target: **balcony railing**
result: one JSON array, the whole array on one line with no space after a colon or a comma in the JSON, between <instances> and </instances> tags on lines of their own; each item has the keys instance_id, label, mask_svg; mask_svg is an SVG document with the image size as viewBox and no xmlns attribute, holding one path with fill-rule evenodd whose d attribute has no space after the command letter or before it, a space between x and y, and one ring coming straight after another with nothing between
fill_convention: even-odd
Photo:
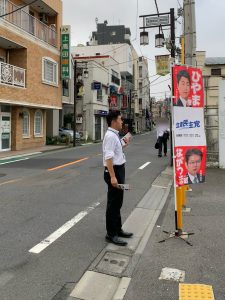
<instances>
[{"instance_id":1,"label":"balcony railing","mask_svg":"<svg viewBox=\"0 0 225 300\"><path fill-rule=\"evenodd\" d=\"M0 84L4 84L6 85L20 87L25 88L25 69L14 66L3 62L0 62Z\"/></svg>"},{"instance_id":2,"label":"balcony railing","mask_svg":"<svg viewBox=\"0 0 225 300\"><path fill-rule=\"evenodd\" d=\"M10 13L4 17L4 19L32 35L49 44L56 47L57 45L57 34L53 24L52 27L48 26L31 15L20 9L18 11L14 11L19 8L18 6L7 0L0 0L0 15Z\"/></svg>"}]
</instances>

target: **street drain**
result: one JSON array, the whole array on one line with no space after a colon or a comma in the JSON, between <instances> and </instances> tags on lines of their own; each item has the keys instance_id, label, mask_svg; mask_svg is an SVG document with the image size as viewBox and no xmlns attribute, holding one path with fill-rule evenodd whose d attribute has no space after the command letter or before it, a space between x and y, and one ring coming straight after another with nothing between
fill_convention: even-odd
<instances>
[{"instance_id":1,"label":"street drain","mask_svg":"<svg viewBox=\"0 0 225 300\"><path fill-rule=\"evenodd\" d=\"M107 274L117 274L119 275L123 273L128 265L129 264L130 256L113 252L106 252L105 254L98 264L96 268L99 272L103 272Z\"/></svg>"},{"instance_id":2,"label":"street drain","mask_svg":"<svg viewBox=\"0 0 225 300\"><path fill-rule=\"evenodd\" d=\"M6 174L0 174L0 177L2 177L6 176Z\"/></svg>"}]
</instances>

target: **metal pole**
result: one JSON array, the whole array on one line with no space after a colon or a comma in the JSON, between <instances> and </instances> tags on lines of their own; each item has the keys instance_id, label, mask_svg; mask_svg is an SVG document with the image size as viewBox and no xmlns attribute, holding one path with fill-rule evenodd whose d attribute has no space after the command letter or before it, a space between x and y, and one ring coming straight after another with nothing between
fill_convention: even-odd
<instances>
[{"instance_id":1,"label":"metal pole","mask_svg":"<svg viewBox=\"0 0 225 300\"><path fill-rule=\"evenodd\" d=\"M130 88L129 99L129 132L133 131L132 130L131 117L131 103L132 95L132 91Z\"/></svg>"},{"instance_id":2,"label":"metal pole","mask_svg":"<svg viewBox=\"0 0 225 300\"><path fill-rule=\"evenodd\" d=\"M171 38L171 56L174 60L175 62L175 51L176 47L175 42L175 23L174 8L171 8L170 11L170 16Z\"/></svg>"},{"instance_id":3,"label":"metal pole","mask_svg":"<svg viewBox=\"0 0 225 300\"><path fill-rule=\"evenodd\" d=\"M174 12L174 8L171 8L170 11L170 20L171 38L171 57L174 64L175 61L175 21ZM173 166L173 140L172 123L173 103L173 97L174 93L173 88L173 71L171 71L172 82L171 91L172 89L171 97L170 122L170 141L171 159L171 166ZM174 68L170 69L173 70L173 69Z\"/></svg>"},{"instance_id":4,"label":"metal pole","mask_svg":"<svg viewBox=\"0 0 225 300\"><path fill-rule=\"evenodd\" d=\"M73 133L73 147L76 147L76 106L77 90L77 62L78 61L74 60L74 110L73 114L74 116Z\"/></svg>"}]
</instances>

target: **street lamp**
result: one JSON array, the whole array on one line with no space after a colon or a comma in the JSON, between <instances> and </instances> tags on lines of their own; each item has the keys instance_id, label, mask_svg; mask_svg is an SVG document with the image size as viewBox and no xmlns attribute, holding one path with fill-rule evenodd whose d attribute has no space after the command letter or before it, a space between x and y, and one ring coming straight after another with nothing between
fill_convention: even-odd
<instances>
[{"instance_id":1,"label":"street lamp","mask_svg":"<svg viewBox=\"0 0 225 300\"><path fill-rule=\"evenodd\" d=\"M165 40L164 38L164 34L162 33L158 33L160 34L156 34L155 37L155 46L156 48L160 48L164 47Z\"/></svg>"},{"instance_id":2,"label":"street lamp","mask_svg":"<svg viewBox=\"0 0 225 300\"><path fill-rule=\"evenodd\" d=\"M149 32L144 31L140 32L140 45L148 45L149 44L149 40L148 33Z\"/></svg>"},{"instance_id":3,"label":"street lamp","mask_svg":"<svg viewBox=\"0 0 225 300\"><path fill-rule=\"evenodd\" d=\"M143 15L139 17L144 19L143 20L143 26L139 28L142 29L141 36L143 37L142 42L143 42L145 30L148 28L153 28L158 27L159 29L159 33L155 35L155 47L159 48L165 46L165 41L164 36L161 32L160 34L160 29L162 29L162 27L170 27L170 39L169 44L166 40L166 45L170 44L171 46L170 50L171 54L172 61L174 62L175 60L175 53L176 49L175 44L175 23L174 8L171 8L169 13L162 13L147 15ZM171 167L173 164L173 159L172 154L173 156L172 139L172 116L170 113L170 121L171 143ZM143 45L147 45L144 43L140 44ZM173 92L172 90L172 94L173 96ZM172 102L171 105L172 107Z\"/></svg>"}]
</instances>

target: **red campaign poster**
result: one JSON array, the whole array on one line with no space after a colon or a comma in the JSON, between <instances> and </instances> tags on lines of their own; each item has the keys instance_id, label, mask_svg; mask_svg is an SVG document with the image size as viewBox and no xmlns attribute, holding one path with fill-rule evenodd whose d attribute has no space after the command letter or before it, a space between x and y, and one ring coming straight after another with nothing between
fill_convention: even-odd
<instances>
[{"instance_id":1,"label":"red campaign poster","mask_svg":"<svg viewBox=\"0 0 225 300\"><path fill-rule=\"evenodd\" d=\"M204 97L203 86L202 73L201 69L184 66L176 66L176 64L173 68L173 83L174 93L173 106L188 107L194 107L192 108L200 107L204 107Z\"/></svg>"},{"instance_id":2,"label":"red campaign poster","mask_svg":"<svg viewBox=\"0 0 225 300\"><path fill-rule=\"evenodd\" d=\"M206 156L206 146L180 146L174 148L175 161L176 183L176 187L177 187L189 184L194 184L206 182L205 181Z\"/></svg>"},{"instance_id":3,"label":"red campaign poster","mask_svg":"<svg viewBox=\"0 0 225 300\"><path fill-rule=\"evenodd\" d=\"M109 99L109 106L112 107L117 107L117 96L115 95L111 95Z\"/></svg>"}]
</instances>

